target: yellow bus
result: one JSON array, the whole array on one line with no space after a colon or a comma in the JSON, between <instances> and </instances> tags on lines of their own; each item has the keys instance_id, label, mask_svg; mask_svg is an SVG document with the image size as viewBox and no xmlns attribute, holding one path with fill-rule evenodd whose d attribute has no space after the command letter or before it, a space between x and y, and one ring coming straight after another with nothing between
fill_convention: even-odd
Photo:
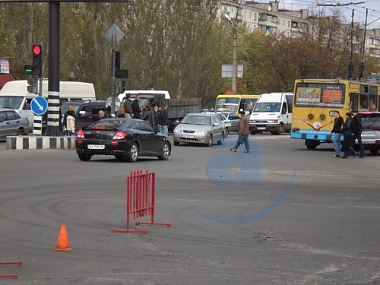
<instances>
[{"instance_id":1,"label":"yellow bus","mask_svg":"<svg viewBox=\"0 0 380 285\"><path fill-rule=\"evenodd\" d=\"M380 84L375 83L335 79L303 79L295 81L293 114L291 130L291 138L305 140L305 144L308 149L314 149L323 142L332 142L333 138L332 130L334 121L334 111L338 110L343 118L346 113L356 109L360 112L368 111L372 112L376 111L380 111Z\"/></svg>"},{"instance_id":2,"label":"yellow bus","mask_svg":"<svg viewBox=\"0 0 380 285\"><path fill-rule=\"evenodd\" d=\"M234 112L238 114L241 109L248 112L251 112L253 108L255 103L259 97L259 95L244 95L230 94L226 94L224 95L218 95L216 99L215 107L215 111L230 112Z\"/></svg>"}]
</instances>

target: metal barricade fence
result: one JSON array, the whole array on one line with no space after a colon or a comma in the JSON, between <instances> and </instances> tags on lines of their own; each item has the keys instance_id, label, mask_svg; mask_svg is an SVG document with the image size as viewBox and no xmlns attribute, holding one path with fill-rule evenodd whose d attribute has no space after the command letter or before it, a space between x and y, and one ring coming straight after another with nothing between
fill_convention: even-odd
<instances>
[{"instance_id":1,"label":"metal barricade fence","mask_svg":"<svg viewBox=\"0 0 380 285\"><path fill-rule=\"evenodd\" d=\"M146 234L147 232L146 230L130 229L130 215L132 214L134 219L150 216L150 222L135 222L136 225L153 225L170 227L172 224L160 223L154 223L155 215L155 173L150 173L147 171L144 172L140 170L131 172L127 179L126 192L126 229L110 229L110 232L130 233L134 233L134 232Z\"/></svg>"}]
</instances>

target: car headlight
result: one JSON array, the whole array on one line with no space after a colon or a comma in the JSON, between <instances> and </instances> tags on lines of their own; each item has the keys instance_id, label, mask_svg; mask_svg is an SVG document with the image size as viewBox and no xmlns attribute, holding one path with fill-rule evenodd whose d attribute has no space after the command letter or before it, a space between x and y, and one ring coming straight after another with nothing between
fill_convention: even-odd
<instances>
[{"instance_id":1,"label":"car headlight","mask_svg":"<svg viewBox=\"0 0 380 285\"><path fill-rule=\"evenodd\" d=\"M195 134L198 135L205 135L208 133L206 131L202 131L199 130L195 131Z\"/></svg>"},{"instance_id":2,"label":"car headlight","mask_svg":"<svg viewBox=\"0 0 380 285\"><path fill-rule=\"evenodd\" d=\"M178 134L181 133L182 129L181 131L181 128L175 128L174 131L174 133Z\"/></svg>"}]
</instances>

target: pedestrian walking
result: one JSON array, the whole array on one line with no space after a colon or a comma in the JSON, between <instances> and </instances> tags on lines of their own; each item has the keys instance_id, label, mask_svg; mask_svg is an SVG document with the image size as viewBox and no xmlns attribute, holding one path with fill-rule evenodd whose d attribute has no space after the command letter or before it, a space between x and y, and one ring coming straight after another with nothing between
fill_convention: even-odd
<instances>
[{"instance_id":1,"label":"pedestrian walking","mask_svg":"<svg viewBox=\"0 0 380 285\"><path fill-rule=\"evenodd\" d=\"M342 131L344 137L343 144L344 152L344 156L341 157L343 158L348 158L351 154L354 158L356 156L353 148L354 142L353 130L352 115L349 111L347 114L346 112L346 120L343 124Z\"/></svg>"},{"instance_id":2,"label":"pedestrian walking","mask_svg":"<svg viewBox=\"0 0 380 285\"><path fill-rule=\"evenodd\" d=\"M341 154L341 144L342 128L344 121L342 117L341 118L340 113L339 111L335 111L334 116L335 116L333 129L332 129L331 133L334 134L333 145L335 150L335 154L333 156L338 158Z\"/></svg>"},{"instance_id":3,"label":"pedestrian walking","mask_svg":"<svg viewBox=\"0 0 380 285\"><path fill-rule=\"evenodd\" d=\"M233 148L230 149L231 151L236 152L240 145L244 143L245 147L245 149L244 153L248 153L250 152L249 135L250 134L249 129L249 121L247 117L246 119L245 112L242 110L239 111L241 117L239 121L238 130L238 139L236 143Z\"/></svg>"},{"instance_id":4,"label":"pedestrian walking","mask_svg":"<svg viewBox=\"0 0 380 285\"><path fill-rule=\"evenodd\" d=\"M362 129L361 116L362 115L358 114L357 110L353 110L355 111L352 111L353 117L352 121L353 125L353 132L354 136L353 140L354 144L356 139L358 141L359 151L358 156L359 154L359 158L361 158L365 157L365 152L361 137Z\"/></svg>"}]
</instances>

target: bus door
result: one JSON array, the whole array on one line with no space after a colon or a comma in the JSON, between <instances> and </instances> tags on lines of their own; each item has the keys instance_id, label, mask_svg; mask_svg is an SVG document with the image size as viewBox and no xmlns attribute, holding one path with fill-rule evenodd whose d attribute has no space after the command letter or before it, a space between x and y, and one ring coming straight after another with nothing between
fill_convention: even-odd
<instances>
[{"instance_id":1,"label":"bus door","mask_svg":"<svg viewBox=\"0 0 380 285\"><path fill-rule=\"evenodd\" d=\"M350 93L349 95L350 101L349 105L350 107L351 112L353 110L360 110L359 105L360 94L358 93Z\"/></svg>"}]
</instances>

